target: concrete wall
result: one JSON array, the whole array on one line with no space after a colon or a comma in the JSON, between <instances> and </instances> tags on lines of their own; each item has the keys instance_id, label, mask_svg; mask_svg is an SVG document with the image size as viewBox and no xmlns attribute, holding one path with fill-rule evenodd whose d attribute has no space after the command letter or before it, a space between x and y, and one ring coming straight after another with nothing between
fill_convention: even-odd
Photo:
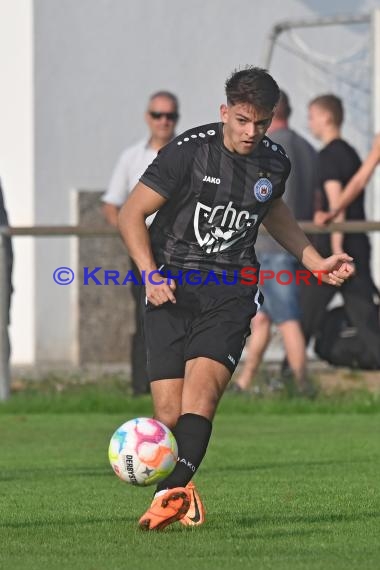
<instances>
[{"instance_id":1,"label":"concrete wall","mask_svg":"<svg viewBox=\"0 0 380 570\"><path fill-rule=\"evenodd\" d=\"M112 282L107 286L98 284L96 278L101 284L105 282L104 273L107 269L119 272L120 277L119 281L121 284L131 268L129 258L125 254L125 248L119 236L113 237L92 237L78 238L76 273L77 306L76 339L77 352L76 359L79 364L125 362L130 360L132 336L135 328L134 306L130 284L118 286ZM77 199L78 223L83 227L87 226L108 227L100 210L100 192L78 191ZM84 280L84 267L91 271L97 267L104 268L95 274L95 279L89 278Z\"/></svg>"},{"instance_id":2,"label":"concrete wall","mask_svg":"<svg viewBox=\"0 0 380 570\"><path fill-rule=\"evenodd\" d=\"M226 0L37 0L0 0L0 67L4 85L0 107L0 172L3 176L9 212L13 224L67 224L76 222L72 199L74 189L82 188L99 190L107 185L114 162L123 148L146 134L142 118L148 94L162 88L176 91L181 101L181 119L178 130L218 119L218 106L223 100L223 85L227 75L236 67L248 63L261 64L267 35L274 24L285 19L297 19L340 12L358 12L357 5L352 1L273 0L270 4L249 0L240 0L236 5ZM66 238L39 239L32 243L16 241L16 292L14 303L12 332L15 362L42 361L75 361L78 353L76 344L77 298L75 287L60 287L53 282L52 273L57 266L75 264L73 241ZM306 131L305 104L313 88L313 74L299 74L299 67L283 49L275 52L272 73L291 94L295 93L293 125L302 131ZM328 52L347 49L361 38L357 29L329 34ZM355 143L364 151L369 137L355 129ZM321 49L324 44L317 35L308 34L313 45ZM12 65L12 52L17 49L18 67ZM374 2L368 1L360 4L361 13Z\"/></svg>"}]
</instances>

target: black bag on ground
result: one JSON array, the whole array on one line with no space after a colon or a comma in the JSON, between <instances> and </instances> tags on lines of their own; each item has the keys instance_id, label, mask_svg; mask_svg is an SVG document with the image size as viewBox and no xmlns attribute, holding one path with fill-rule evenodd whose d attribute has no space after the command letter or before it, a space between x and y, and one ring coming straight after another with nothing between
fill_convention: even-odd
<instances>
[{"instance_id":1,"label":"black bag on ground","mask_svg":"<svg viewBox=\"0 0 380 570\"><path fill-rule=\"evenodd\" d=\"M367 347L365 336L360 337L356 328L351 323L343 306L327 311L322 325L315 337L315 344L314 349L317 355L322 359L333 365L368 370L376 370L380 369L380 349L377 357L370 353Z\"/></svg>"}]
</instances>

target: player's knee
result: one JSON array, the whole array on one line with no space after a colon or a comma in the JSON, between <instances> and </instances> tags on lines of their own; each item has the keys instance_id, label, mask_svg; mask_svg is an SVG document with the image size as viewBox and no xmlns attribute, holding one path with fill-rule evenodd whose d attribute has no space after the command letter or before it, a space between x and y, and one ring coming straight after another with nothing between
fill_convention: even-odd
<instances>
[{"instance_id":1,"label":"player's knee","mask_svg":"<svg viewBox=\"0 0 380 570\"><path fill-rule=\"evenodd\" d=\"M168 408L159 411L155 413L155 419L159 420L161 422L165 425L170 429L174 428L177 422L180 415L180 411L179 410L169 409Z\"/></svg>"},{"instance_id":2,"label":"player's knee","mask_svg":"<svg viewBox=\"0 0 380 570\"><path fill-rule=\"evenodd\" d=\"M215 414L220 398L222 394L222 390L215 389L214 391L209 390L203 397L200 394L199 397L185 403L182 407L182 414L190 413L202 416L210 420L211 421Z\"/></svg>"}]
</instances>

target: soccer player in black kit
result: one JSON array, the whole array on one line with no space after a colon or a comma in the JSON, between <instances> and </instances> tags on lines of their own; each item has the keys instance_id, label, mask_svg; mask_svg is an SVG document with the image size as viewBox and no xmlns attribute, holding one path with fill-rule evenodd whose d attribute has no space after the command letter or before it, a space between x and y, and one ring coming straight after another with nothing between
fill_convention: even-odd
<instances>
[{"instance_id":1,"label":"soccer player in black kit","mask_svg":"<svg viewBox=\"0 0 380 570\"><path fill-rule=\"evenodd\" d=\"M352 274L351 258L344 253L323 259L309 242L281 198L290 169L290 163L283 148L265 136L279 97L279 89L275 81L265 70L249 67L233 73L226 83L227 103L220 106L221 121L192 129L179 136L162 149L143 175L120 212L120 228L130 254L145 279L146 295L143 311L147 348L147 364L156 418L172 429L178 444L179 456L175 469L158 487L151 506L138 522L143 530L159 530L176 521L190 526L204 523L204 507L191 480L206 452L218 403L237 365L247 337L250 333L250 322L263 300L254 279L240 279L246 268L258 269L254 246L259 225L262 221L270 234L301 261L308 270L320 272L324 281L339 286ZM145 225L145 218L157 210L158 214L148 232Z\"/></svg>"}]
</instances>

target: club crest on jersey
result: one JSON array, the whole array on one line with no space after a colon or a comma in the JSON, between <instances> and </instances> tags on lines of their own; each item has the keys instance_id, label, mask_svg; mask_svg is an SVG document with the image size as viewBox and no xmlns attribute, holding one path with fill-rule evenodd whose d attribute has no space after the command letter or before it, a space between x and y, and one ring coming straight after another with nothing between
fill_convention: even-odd
<instances>
[{"instance_id":1,"label":"club crest on jersey","mask_svg":"<svg viewBox=\"0 0 380 570\"><path fill-rule=\"evenodd\" d=\"M273 187L271 181L267 178L261 178L255 183L254 188L254 194L256 199L260 202L264 202L268 200L271 196L272 195Z\"/></svg>"},{"instance_id":2,"label":"club crest on jersey","mask_svg":"<svg viewBox=\"0 0 380 570\"><path fill-rule=\"evenodd\" d=\"M212 207L198 202L196 208L194 215L194 230L197 241L204 251L209 254L223 251L231 247L238 241L245 237L250 228L256 224L258 216L256 214L252 214L247 210L239 210L233 207L233 202L231 201L226 205L219 205Z\"/></svg>"}]
</instances>

